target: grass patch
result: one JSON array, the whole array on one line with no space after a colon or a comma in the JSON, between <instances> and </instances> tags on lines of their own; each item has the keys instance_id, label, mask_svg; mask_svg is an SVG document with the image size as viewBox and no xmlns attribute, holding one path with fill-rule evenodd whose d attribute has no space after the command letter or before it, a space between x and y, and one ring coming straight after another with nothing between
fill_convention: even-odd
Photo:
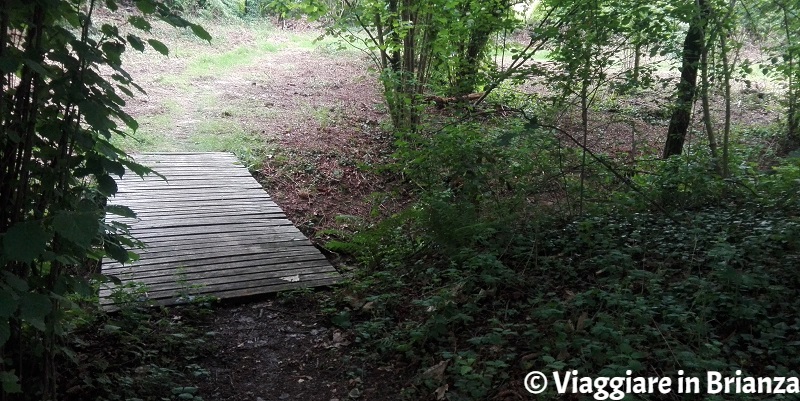
<instances>
[{"instance_id":1,"label":"grass patch","mask_svg":"<svg viewBox=\"0 0 800 401\"><path fill-rule=\"evenodd\" d=\"M261 136L256 133L246 131L241 125L233 121L217 120L199 122L195 131L189 138L190 143L188 146L190 151L208 152L213 151L232 152L251 170L260 168L267 153L272 149Z\"/></svg>"},{"instance_id":2,"label":"grass patch","mask_svg":"<svg viewBox=\"0 0 800 401\"><path fill-rule=\"evenodd\" d=\"M253 64L263 54L277 51L281 49L280 45L263 40L258 42L255 46L240 47L234 50L218 54L208 54L200 56L190 62L184 74L192 77L207 76L215 76L222 75L236 68Z\"/></svg>"},{"instance_id":3,"label":"grass patch","mask_svg":"<svg viewBox=\"0 0 800 401\"><path fill-rule=\"evenodd\" d=\"M130 133L123 137L118 135L113 137L113 143L118 147L129 153L138 153L171 150L172 145L165 136L157 131L149 129L141 129L134 133Z\"/></svg>"}]
</instances>

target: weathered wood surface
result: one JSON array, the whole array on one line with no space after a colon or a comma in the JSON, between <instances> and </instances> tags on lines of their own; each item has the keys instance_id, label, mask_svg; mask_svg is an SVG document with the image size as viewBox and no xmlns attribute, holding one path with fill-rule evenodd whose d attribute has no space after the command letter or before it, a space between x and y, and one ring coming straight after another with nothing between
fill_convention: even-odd
<instances>
[{"instance_id":1,"label":"weathered wood surface","mask_svg":"<svg viewBox=\"0 0 800 401\"><path fill-rule=\"evenodd\" d=\"M136 219L117 217L111 219L131 225L131 233L147 247L138 251L140 260L124 265L108 260L103 265L103 273L118 277L124 284L134 282L144 285L148 299L166 305L181 302L180 297L209 295L221 298L234 298L268 293L295 288L327 285L337 282L339 275L326 259L290 221L243 166L229 153L152 153L135 156L138 162L152 168L167 179L152 175L141 178L130 173L118 182L119 192L109 203L128 206L138 214ZM110 295L113 288L104 288L101 292L102 303L107 306L114 305Z\"/></svg>"}]
</instances>

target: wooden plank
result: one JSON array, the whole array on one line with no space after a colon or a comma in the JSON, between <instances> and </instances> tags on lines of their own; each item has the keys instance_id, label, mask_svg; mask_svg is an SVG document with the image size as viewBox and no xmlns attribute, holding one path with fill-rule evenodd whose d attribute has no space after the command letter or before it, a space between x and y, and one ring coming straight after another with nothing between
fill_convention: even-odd
<instances>
[{"instance_id":1,"label":"wooden plank","mask_svg":"<svg viewBox=\"0 0 800 401\"><path fill-rule=\"evenodd\" d=\"M179 242L192 243L211 242L215 239L223 240L243 238L243 236L256 237L261 239L265 243L275 243L289 241L309 241L304 235L298 231L295 233L264 233L263 230L255 229L246 230L229 233L200 233L190 236L184 236L164 237L158 236L144 239L138 238L150 247L160 246Z\"/></svg>"},{"instance_id":2,"label":"wooden plank","mask_svg":"<svg viewBox=\"0 0 800 401\"><path fill-rule=\"evenodd\" d=\"M120 189L127 191L134 189L139 190L143 190L158 191L168 189L175 191L197 189L219 190L246 189L258 189L263 190L263 187L253 180L248 184L245 185L233 182L233 183L213 181L209 180L198 184L188 184L182 183L173 185L166 183L162 185L153 185L152 183L148 183L132 185L122 185Z\"/></svg>"},{"instance_id":3,"label":"wooden plank","mask_svg":"<svg viewBox=\"0 0 800 401\"><path fill-rule=\"evenodd\" d=\"M188 202L230 199L234 197L238 199L249 200L259 200L266 203L271 202L272 198L262 192L258 193L251 190L244 190L237 192L212 192L204 194L200 192L192 194L177 194L166 192L140 192L133 196L125 197L126 203L153 203L157 204L161 202L172 201L183 201Z\"/></svg>"},{"instance_id":4,"label":"wooden plank","mask_svg":"<svg viewBox=\"0 0 800 401\"><path fill-rule=\"evenodd\" d=\"M194 175L192 179L186 179L180 176L173 179L168 177L166 180L162 179L140 180L118 180L118 187L124 189L142 187L149 187L165 189L170 188L175 188L183 186L197 186L212 182L216 188L217 181L224 180L228 184L247 185L258 184L253 177L244 177L232 175L220 176L202 176Z\"/></svg>"},{"instance_id":5,"label":"wooden plank","mask_svg":"<svg viewBox=\"0 0 800 401\"><path fill-rule=\"evenodd\" d=\"M165 257L150 261L146 255L138 261L125 266L118 264L109 264L108 268L112 270L130 268L140 271L158 270L170 266L176 267L181 266L187 267L216 266L215 269L227 269L230 264L243 263L244 267L254 264L270 265L279 263L308 260L327 260L313 245L305 247L297 247L293 250L287 250L283 252L266 253L260 252L244 252L240 254L232 254L224 252L192 255L179 258Z\"/></svg>"},{"instance_id":6,"label":"wooden plank","mask_svg":"<svg viewBox=\"0 0 800 401\"><path fill-rule=\"evenodd\" d=\"M287 226L293 224L289 221L284 219L256 218L248 216L234 218L232 215L227 217L203 217L194 219L188 218L172 221L155 221L145 220L131 224L131 230L136 232L148 230L146 231L161 229L181 229L185 228L202 229L206 229L203 227L226 225L255 225L261 227Z\"/></svg>"},{"instance_id":7,"label":"wooden plank","mask_svg":"<svg viewBox=\"0 0 800 401\"><path fill-rule=\"evenodd\" d=\"M190 272L173 276L171 280L165 281L160 277L143 278L139 277L136 278L137 282L146 285L148 292L155 292L167 290L179 291L187 287L186 283L191 282L195 285L204 286L210 286L222 284L229 284L242 283L242 286L249 281L255 280L274 279L280 279L284 281L290 281L295 276L312 275L322 273L330 273L330 268L323 264L315 266L311 265L295 269L288 269L265 271L259 267L255 267L247 269L238 269L227 275L221 275L216 273L225 273L225 271L197 272L198 273Z\"/></svg>"},{"instance_id":8,"label":"wooden plank","mask_svg":"<svg viewBox=\"0 0 800 401\"><path fill-rule=\"evenodd\" d=\"M188 216L213 216L228 215L232 216L241 215L266 215L272 218L286 218L281 209L274 207L256 205L251 208L203 207L194 207L182 209L178 208L166 209L168 208L154 209L150 209L132 208L133 212L138 216L134 219L149 219L153 220L168 219L179 219ZM118 221L132 218L109 214L107 219Z\"/></svg>"},{"instance_id":9,"label":"wooden plank","mask_svg":"<svg viewBox=\"0 0 800 401\"><path fill-rule=\"evenodd\" d=\"M231 262L225 265L226 269L221 269L219 264L194 265L186 266L181 265L177 266L173 264L165 266L149 266L145 268L131 268L115 269L103 273L119 277L123 280L143 280L157 277L159 281L168 282L175 281L175 277L198 273L209 272L220 275L235 275L239 272L257 269L265 273L276 271L324 266L327 266L329 271L334 271L326 259L316 259L308 257L304 260L300 258L293 260L280 261L276 260L272 263L268 263L250 260ZM233 278L228 281L235 281Z\"/></svg>"},{"instance_id":10,"label":"wooden plank","mask_svg":"<svg viewBox=\"0 0 800 401\"><path fill-rule=\"evenodd\" d=\"M265 244L271 244L278 246L284 243L303 243L309 246L313 246L306 236L299 232L285 232L265 233L260 230L250 230L241 233L237 232L213 233L199 233L189 236L157 236L149 238L138 238L144 245L144 249L137 253L143 254L147 250L181 244L193 245L198 244L213 244L215 238L220 242L236 242L245 238L241 234L249 236L248 241L256 239Z\"/></svg>"},{"instance_id":11,"label":"wooden plank","mask_svg":"<svg viewBox=\"0 0 800 401\"><path fill-rule=\"evenodd\" d=\"M175 229L196 231L200 230L205 231L209 229L217 229L211 227L218 227L223 226L227 227L234 226L232 230L222 231L225 232L234 232L237 227L250 227L267 228L271 229L279 227L283 227L293 225L290 221L283 219L241 219L237 220L221 218L223 219L214 218L216 219L196 220L184 219L179 221L171 222L152 223L145 221L130 225L131 232L153 232L159 230L166 230L175 231Z\"/></svg>"},{"instance_id":12,"label":"wooden plank","mask_svg":"<svg viewBox=\"0 0 800 401\"><path fill-rule=\"evenodd\" d=\"M168 204L173 206L180 205L190 206L195 205L226 205L233 201L246 201L250 203L262 203L271 202L271 198L268 196L250 197L244 195L233 195L225 197L212 197L212 199L169 199L162 202L155 198L147 199L133 199L123 202L116 200L112 204L128 206L157 206L161 204Z\"/></svg>"},{"instance_id":13,"label":"wooden plank","mask_svg":"<svg viewBox=\"0 0 800 401\"><path fill-rule=\"evenodd\" d=\"M234 164L236 163L224 162L213 162L205 163L201 162L195 163L166 162L162 163L150 163L146 166L157 172L163 174L163 171L181 171L181 170L198 172L198 170L223 169L226 171L225 172L238 170L243 171L249 171L245 166Z\"/></svg>"},{"instance_id":14,"label":"wooden plank","mask_svg":"<svg viewBox=\"0 0 800 401\"><path fill-rule=\"evenodd\" d=\"M209 226L201 229L181 227L174 229L168 227L162 228L161 227L155 228L139 229L135 226L131 227L131 232L135 234L135 237L140 239L155 238L161 238L175 236L189 236L224 233L235 233L245 229L251 231L261 232L265 234L286 233L294 233L297 229L288 221L278 221L278 224L267 226L261 222L255 223L250 223L230 224L222 226Z\"/></svg>"},{"instance_id":15,"label":"wooden plank","mask_svg":"<svg viewBox=\"0 0 800 401\"><path fill-rule=\"evenodd\" d=\"M146 152L140 153L133 155L134 160L138 157L159 156L169 157L190 155L193 156L212 156L217 155L224 156L235 157L235 155L229 152L220 151L198 152L183 152L179 151L177 152Z\"/></svg>"},{"instance_id":16,"label":"wooden plank","mask_svg":"<svg viewBox=\"0 0 800 401\"><path fill-rule=\"evenodd\" d=\"M124 185L131 183L157 183L180 182L193 182L217 178L218 177L228 177L239 180L244 181L255 179L249 172L242 171L240 172L235 171L222 173L213 171L205 171L202 176L199 175L195 172L189 172L167 176L165 178L152 174L141 177L137 176L130 176L126 175L120 182Z\"/></svg>"},{"instance_id":17,"label":"wooden plank","mask_svg":"<svg viewBox=\"0 0 800 401\"><path fill-rule=\"evenodd\" d=\"M260 271L266 274L273 271L296 269L302 269L310 267L326 266L330 269L330 264L324 259L314 258L310 256L303 257L295 256L296 257L271 260L267 263L263 261L253 260L243 260L230 262L224 265L224 269L218 264L211 263L203 265L176 266L175 264L140 267L132 267L112 269L104 274L126 277L125 275L134 275L126 279L135 278L137 281L159 277L159 281L173 281L176 276L188 276L194 274L207 273L213 275L225 276L234 275L244 271Z\"/></svg>"},{"instance_id":18,"label":"wooden plank","mask_svg":"<svg viewBox=\"0 0 800 401\"><path fill-rule=\"evenodd\" d=\"M205 208L242 208L242 209L259 207L268 209L277 207L272 200L258 199L242 199L235 202L227 202L224 200L196 200L192 202L182 202L158 203L155 199L152 203L142 202L132 203L128 205L124 202L116 200L110 203L111 205L128 206L135 210L161 210L167 212L171 209L184 209L194 208L198 209Z\"/></svg>"},{"instance_id":19,"label":"wooden plank","mask_svg":"<svg viewBox=\"0 0 800 401\"><path fill-rule=\"evenodd\" d=\"M256 239L251 242L238 241L233 243L229 242L225 243L214 243L202 245L195 244L194 246L182 244L179 244L157 248L148 248L145 259L136 263L137 265L142 262L150 263L168 258L172 259L181 258L201 257L207 255L240 255L250 253L254 253L267 256L273 254L291 252L314 252L318 253L315 248L306 246L309 244L300 244L289 242L285 245L277 245L270 243L263 243Z\"/></svg>"},{"instance_id":20,"label":"wooden plank","mask_svg":"<svg viewBox=\"0 0 800 401\"><path fill-rule=\"evenodd\" d=\"M199 288L189 291L198 295L212 295L222 291L239 290L250 288L261 288L273 286L280 286L291 282L280 277L269 277L267 278L250 280L243 282L233 282L205 283ZM153 291L148 291L148 295L153 298L166 298L173 297L177 291L174 287ZM327 279L332 277L329 271L324 273L314 273L307 275L300 275L300 282L294 282L296 288L304 278L310 280Z\"/></svg>"},{"instance_id":21,"label":"wooden plank","mask_svg":"<svg viewBox=\"0 0 800 401\"><path fill-rule=\"evenodd\" d=\"M197 237L192 239L176 240L153 241L145 243L145 249L148 253L159 252L163 250L170 250L191 249L212 248L218 246L237 246L260 245L277 248L301 246L307 247L314 245L306 237L301 234L294 237L275 236L271 237L255 235L241 236L221 236Z\"/></svg>"},{"instance_id":22,"label":"wooden plank","mask_svg":"<svg viewBox=\"0 0 800 401\"><path fill-rule=\"evenodd\" d=\"M127 224L135 224L141 222L145 222L149 224L164 222L174 222L178 219L193 219L191 220L210 218L210 219L226 217L237 219L241 218L262 219L260 220L271 219L286 219L279 210L274 210L270 212L254 210L225 210L221 211L214 209L210 210L201 210L196 212L172 213L168 216L152 211L148 213L139 213L136 218L120 217L115 218L113 217L107 218L107 220Z\"/></svg>"},{"instance_id":23,"label":"wooden plank","mask_svg":"<svg viewBox=\"0 0 800 401\"><path fill-rule=\"evenodd\" d=\"M178 182L183 183L193 183L205 181L222 177L239 182L250 182L255 179L247 172L238 173L214 174L207 172L199 176L195 171L193 174L187 173L182 175L166 176L164 178L154 175L149 175L141 178L137 176L129 178L126 177L118 181L119 186L125 186L133 184L146 184L150 185L169 184Z\"/></svg>"},{"instance_id":24,"label":"wooden plank","mask_svg":"<svg viewBox=\"0 0 800 401\"><path fill-rule=\"evenodd\" d=\"M177 213L183 211L189 213L207 210L219 211L230 210L254 210L266 212L272 212L280 209L273 201L266 202L262 200L256 200L252 201L242 201L233 203L217 201L184 205L180 204L147 204L145 203L134 205L130 208L137 212L142 212L143 214L154 213L160 213L164 214L173 213ZM118 202L114 202L110 205L128 206Z\"/></svg>"},{"instance_id":25,"label":"wooden plank","mask_svg":"<svg viewBox=\"0 0 800 401\"><path fill-rule=\"evenodd\" d=\"M189 177L208 178L224 177L247 178L251 178L255 179L249 170L241 169L221 171L217 170L203 171L201 175L197 171L202 168L176 168L168 169L160 168L142 177L132 174L130 176L126 175L123 181L127 179L131 182L154 181L168 181L174 179L188 179Z\"/></svg>"},{"instance_id":26,"label":"wooden plank","mask_svg":"<svg viewBox=\"0 0 800 401\"><path fill-rule=\"evenodd\" d=\"M241 163L230 153L186 153L176 154L153 153L134 156L138 162L174 179L167 181L153 174L144 177L128 174L118 182L119 192L111 203L130 207L138 214L136 219L110 215L108 220L128 224L132 235L145 244L145 248L137 251L142 258L131 264L105 263L103 273L120 276L124 282L140 282L152 287L147 296L162 304L169 304L188 287L202 286L193 292L224 297L245 296L310 285L330 285L340 277L325 258L291 222ZM110 306L113 302L108 298L111 288L101 291L103 305Z\"/></svg>"},{"instance_id":27,"label":"wooden plank","mask_svg":"<svg viewBox=\"0 0 800 401\"><path fill-rule=\"evenodd\" d=\"M265 288L261 287L245 288L240 288L232 290L226 290L214 289L213 294L221 298L242 298L262 294L265 289L269 292L277 292L297 288L297 283L285 283L287 284L277 285ZM316 276L312 278L308 277L304 277L302 282L304 287L320 287L329 286L335 284L339 281L339 277L318 277Z\"/></svg>"},{"instance_id":28,"label":"wooden plank","mask_svg":"<svg viewBox=\"0 0 800 401\"><path fill-rule=\"evenodd\" d=\"M261 235L257 232L244 232L243 234L247 235L247 240L242 240L243 236L238 234L225 234L202 236L194 236L191 238L173 237L161 238L154 238L144 241L145 245L144 251L161 248L182 245L193 248L200 246L209 246L218 243L232 242L235 243L240 241L244 243L248 241L258 241L261 243L276 246L282 246L288 244L301 244L304 246L312 246L311 242L301 233L294 234L294 236L290 236L282 234L278 235Z\"/></svg>"},{"instance_id":29,"label":"wooden plank","mask_svg":"<svg viewBox=\"0 0 800 401\"><path fill-rule=\"evenodd\" d=\"M169 211L164 209L134 210L138 218L131 218L119 216L114 220L133 220L137 221L143 219L150 221L167 220L173 220L178 216L194 216L198 217L205 216L213 217L218 216L244 216L248 215L255 216L262 216L272 218L284 214L280 208L267 206L258 208L194 208L189 210L183 209L174 209ZM110 213L108 214L112 216L117 216Z\"/></svg>"},{"instance_id":30,"label":"wooden plank","mask_svg":"<svg viewBox=\"0 0 800 401\"><path fill-rule=\"evenodd\" d=\"M132 173L123 176L123 180L141 181L146 178L150 178L154 181L164 181L163 175L168 180L172 177L187 177L191 176L200 177L226 177L226 176L247 178L248 177L253 177L249 170L243 169L234 169L221 171L219 170L211 170L203 171L202 174L198 174L197 168L174 168L170 169L160 168L159 169L147 174L142 177Z\"/></svg>"},{"instance_id":31,"label":"wooden plank","mask_svg":"<svg viewBox=\"0 0 800 401\"><path fill-rule=\"evenodd\" d=\"M118 187L117 197L124 195L125 197L148 196L152 196L155 194L160 194L176 196L189 197L196 195L211 194L225 194L246 192L254 194L265 193L262 187L254 182L247 184L238 183L233 182L223 186L219 186L203 184L177 184L173 185L167 184L160 185L132 186L127 187L123 186Z\"/></svg>"},{"instance_id":32,"label":"wooden plank","mask_svg":"<svg viewBox=\"0 0 800 401\"><path fill-rule=\"evenodd\" d=\"M261 188L252 186L256 184L225 187L211 188L198 185L192 186L172 186L156 187L152 186L144 190L137 188L131 188L119 189L116 197L123 196L127 199L137 199L155 196L163 196L177 198L185 198L189 199L213 195L247 194L256 197L267 194Z\"/></svg>"},{"instance_id":33,"label":"wooden plank","mask_svg":"<svg viewBox=\"0 0 800 401\"><path fill-rule=\"evenodd\" d=\"M281 210L275 208L262 210L255 209L251 210L232 209L228 210L221 210L214 208L212 209L202 209L186 211L170 211L158 210L140 211L134 210L137 216L133 218L114 215L107 215L106 220L130 225L140 222L157 223L163 221L173 221L190 218L215 218L224 217L243 218L247 217L265 219L283 219L288 220Z\"/></svg>"},{"instance_id":34,"label":"wooden plank","mask_svg":"<svg viewBox=\"0 0 800 401\"><path fill-rule=\"evenodd\" d=\"M207 288L202 293L198 290L193 290L189 292L189 296L214 296L221 299L232 298L242 298L249 297L292 289L296 289L300 286L305 287L319 287L332 285L337 283L339 279L335 274L331 276L313 277L303 277L302 285L292 282L287 282L274 285L245 288L240 288L228 290L211 289ZM165 306L183 302L177 299L178 293L174 292L163 295L159 298L152 296L150 298L155 304ZM101 288L100 293L102 307L109 309L115 309L113 301L110 297L112 289L108 288Z\"/></svg>"}]
</instances>

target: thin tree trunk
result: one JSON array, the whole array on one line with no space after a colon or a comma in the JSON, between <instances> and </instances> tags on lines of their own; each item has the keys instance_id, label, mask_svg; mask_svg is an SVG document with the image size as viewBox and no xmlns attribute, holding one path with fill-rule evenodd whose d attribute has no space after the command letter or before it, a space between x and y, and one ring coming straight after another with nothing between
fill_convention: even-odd
<instances>
[{"instance_id":1,"label":"thin tree trunk","mask_svg":"<svg viewBox=\"0 0 800 401\"><path fill-rule=\"evenodd\" d=\"M731 123L731 84L732 66L730 65L728 54L727 36L724 32L721 36L721 56L723 67L725 115L723 137L722 162L722 176L726 178L729 174L729 142Z\"/></svg>"},{"instance_id":2,"label":"thin tree trunk","mask_svg":"<svg viewBox=\"0 0 800 401\"><path fill-rule=\"evenodd\" d=\"M792 146L796 146L800 140L798 131L800 128L800 115L797 110L798 104L797 83L795 79L795 56L792 45L791 25L791 19L788 8L785 4L782 6L783 18L783 22L787 43L788 49L786 57L788 64L788 89L787 98L788 102L787 119L787 136Z\"/></svg>"},{"instance_id":3,"label":"thin tree trunk","mask_svg":"<svg viewBox=\"0 0 800 401\"><path fill-rule=\"evenodd\" d=\"M692 104L696 96L698 68L702 52L704 36L704 27L706 23L707 11L706 0L697 0L698 9L695 17L691 20L683 46L683 51L681 73L681 79L677 87L677 98L670 122L663 154L664 159L674 155L681 155L691 119Z\"/></svg>"},{"instance_id":4,"label":"thin tree trunk","mask_svg":"<svg viewBox=\"0 0 800 401\"><path fill-rule=\"evenodd\" d=\"M708 69L708 56L709 46L704 45L701 60L701 94L703 114L703 118L705 125L706 133L708 137L712 159L716 165L718 156L718 149L712 120L710 110L709 90Z\"/></svg>"},{"instance_id":5,"label":"thin tree trunk","mask_svg":"<svg viewBox=\"0 0 800 401\"><path fill-rule=\"evenodd\" d=\"M635 85L639 85L640 74L641 62L641 50L642 44L637 42L634 48L634 55L633 76L632 78Z\"/></svg>"}]
</instances>

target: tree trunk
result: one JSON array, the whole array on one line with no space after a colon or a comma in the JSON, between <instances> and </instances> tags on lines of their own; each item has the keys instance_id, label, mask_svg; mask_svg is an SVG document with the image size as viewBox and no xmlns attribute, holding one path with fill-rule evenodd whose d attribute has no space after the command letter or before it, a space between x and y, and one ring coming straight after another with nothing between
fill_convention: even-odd
<instances>
[{"instance_id":1,"label":"tree trunk","mask_svg":"<svg viewBox=\"0 0 800 401\"><path fill-rule=\"evenodd\" d=\"M633 82L637 87L639 84L640 77L641 61L641 53L642 43L636 43L634 47L634 56L633 75L632 80L633 78Z\"/></svg>"},{"instance_id":2,"label":"tree trunk","mask_svg":"<svg viewBox=\"0 0 800 401\"><path fill-rule=\"evenodd\" d=\"M479 68L483 53L487 46L492 32L484 26L477 26L471 33L465 54L459 65L455 76L456 80L455 85L451 94L454 96L463 96L475 92L478 81Z\"/></svg>"},{"instance_id":3,"label":"tree trunk","mask_svg":"<svg viewBox=\"0 0 800 401\"><path fill-rule=\"evenodd\" d=\"M702 52L701 59L701 97L703 113L703 118L710 148L712 160L716 165L718 158L718 148L710 108L708 71L709 67L708 62L709 45L705 45Z\"/></svg>"},{"instance_id":4,"label":"tree trunk","mask_svg":"<svg viewBox=\"0 0 800 401\"><path fill-rule=\"evenodd\" d=\"M698 13L691 21L683 46L683 51L681 73L681 79L677 87L677 96L670 122L663 154L664 159L674 155L678 155L682 153L683 148L691 119L692 104L696 94L698 70L700 59L702 52L707 14L707 7L706 0L698 0Z\"/></svg>"}]
</instances>

